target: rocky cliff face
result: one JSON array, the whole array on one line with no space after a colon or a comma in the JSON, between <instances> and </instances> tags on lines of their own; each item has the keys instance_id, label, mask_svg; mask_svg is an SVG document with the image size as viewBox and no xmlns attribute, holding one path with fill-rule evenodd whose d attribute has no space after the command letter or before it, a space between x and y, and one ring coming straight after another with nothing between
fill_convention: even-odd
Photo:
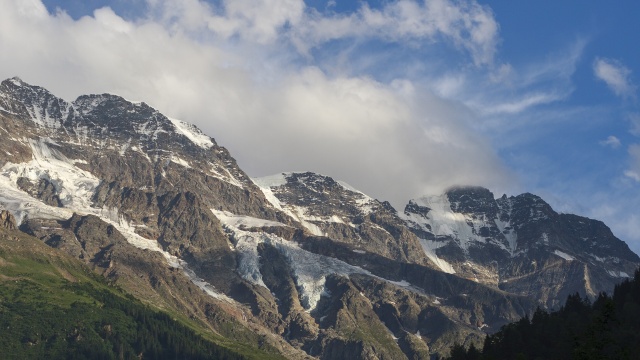
<instances>
[{"instance_id":1,"label":"rocky cliff face","mask_svg":"<svg viewBox=\"0 0 640 360\"><path fill-rule=\"evenodd\" d=\"M615 282L630 276L638 266L639 258L601 222L579 216L557 213L541 198L531 194L524 194L513 197L504 196L496 200L488 189L470 187L452 189L440 196L412 200L405 209L403 216L408 226L432 253L445 264L449 272L516 294L534 297L550 307L560 306L569 294L578 292L583 296L594 296L601 291L612 292Z\"/></svg>"},{"instance_id":2,"label":"rocky cliff face","mask_svg":"<svg viewBox=\"0 0 640 360\"><path fill-rule=\"evenodd\" d=\"M252 180L241 170L226 149L188 123L166 117L144 103L134 103L113 95L90 95L68 102L14 77L0 84L0 211L0 226L13 226L85 262L107 278L150 304L191 316L222 337L269 349L289 358L356 359L423 359L446 351L453 342L481 341L484 333L531 312L539 305L555 306L575 291L590 295L612 288L616 281L632 273L640 260L599 221L554 212L542 199L530 194L495 199L491 191L481 188L455 188L440 196L411 200L402 213L344 183L313 173L288 173Z\"/></svg>"}]
</instances>

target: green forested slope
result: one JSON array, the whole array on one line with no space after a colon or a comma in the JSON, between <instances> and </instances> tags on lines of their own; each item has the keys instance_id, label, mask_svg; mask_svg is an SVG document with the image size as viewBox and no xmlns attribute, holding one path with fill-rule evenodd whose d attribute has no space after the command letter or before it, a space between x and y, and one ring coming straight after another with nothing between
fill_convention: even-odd
<instances>
[{"instance_id":1,"label":"green forested slope","mask_svg":"<svg viewBox=\"0 0 640 360\"><path fill-rule=\"evenodd\" d=\"M486 337L482 351L472 347L466 350L458 345L452 348L450 360L527 359L640 359L640 269L633 280L627 280L616 286L612 297L602 294L592 303L576 294L568 297L565 306L556 312L549 313L538 309L531 318L526 317L517 322L505 326L497 333Z\"/></svg>"},{"instance_id":2,"label":"green forested slope","mask_svg":"<svg viewBox=\"0 0 640 360\"><path fill-rule=\"evenodd\" d=\"M246 351L238 351L239 344L232 344L234 350L218 344L214 335L196 332L197 325L177 321L168 314L153 309L121 291L112 287L77 261L20 232L0 229L0 353L3 359L224 359L270 358L274 355L259 352L248 347Z\"/></svg>"}]
</instances>

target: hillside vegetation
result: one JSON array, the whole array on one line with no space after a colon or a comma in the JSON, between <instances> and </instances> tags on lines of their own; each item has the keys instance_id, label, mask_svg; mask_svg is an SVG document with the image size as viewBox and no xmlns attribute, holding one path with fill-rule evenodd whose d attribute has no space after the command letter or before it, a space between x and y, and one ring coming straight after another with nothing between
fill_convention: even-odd
<instances>
[{"instance_id":1,"label":"hillside vegetation","mask_svg":"<svg viewBox=\"0 0 640 360\"><path fill-rule=\"evenodd\" d=\"M47 246L38 240L19 232L0 229L0 330L0 352L5 359L123 359L139 358L150 359L230 359L269 358L270 354L241 354L218 344L198 333L197 326L179 321L168 314L151 308L118 289L111 286L79 262Z\"/></svg>"},{"instance_id":2,"label":"hillside vegetation","mask_svg":"<svg viewBox=\"0 0 640 360\"><path fill-rule=\"evenodd\" d=\"M466 350L460 345L453 346L449 360L538 359L637 359L640 353L640 270L636 270L634 280L626 280L615 287L612 298L602 292L593 303L577 294L569 296L564 306L558 311L551 313L538 309L531 318L526 317L517 322L505 326L497 333L487 336L482 351L472 347Z\"/></svg>"}]
</instances>

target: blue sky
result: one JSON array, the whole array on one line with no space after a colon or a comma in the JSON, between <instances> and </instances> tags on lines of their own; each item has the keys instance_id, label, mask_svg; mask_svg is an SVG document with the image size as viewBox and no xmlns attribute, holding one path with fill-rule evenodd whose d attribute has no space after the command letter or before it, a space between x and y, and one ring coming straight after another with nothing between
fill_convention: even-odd
<instances>
[{"instance_id":1,"label":"blue sky","mask_svg":"<svg viewBox=\"0 0 640 360\"><path fill-rule=\"evenodd\" d=\"M639 91L640 49L634 36L640 33L640 2L562 1L399 0L395 1L258 0L132 0L57 1L49 0L0 0L3 11L0 17L0 77L21 76L26 82L41 85L70 101L82 93L110 92L148 103L168 115L194 123L228 149L251 176L261 176L282 171L311 170L341 179L380 199L389 200L400 210L410 198L441 191L453 184L475 184L489 187L496 195L532 192L542 196L558 210L601 219L636 252L640 252L640 123Z\"/></svg>"}]
</instances>

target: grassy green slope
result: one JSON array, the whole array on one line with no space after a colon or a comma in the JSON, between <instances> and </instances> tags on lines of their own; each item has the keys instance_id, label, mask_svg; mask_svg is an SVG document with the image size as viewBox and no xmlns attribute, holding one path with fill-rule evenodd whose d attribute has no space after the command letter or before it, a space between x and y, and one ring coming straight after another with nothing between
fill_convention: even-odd
<instances>
[{"instance_id":1,"label":"grassy green slope","mask_svg":"<svg viewBox=\"0 0 640 360\"><path fill-rule=\"evenodd\" d=\"M0 229L0 353L7 359L65 358L70 359L125 359L141 357L147 359L171 358L186 359L268 359L281 357L232 342L205 331L196 323L152 309L120 290L110 286L101 278L79 262L31 237L19 232Z\"/></svg>"}]
</instances>

